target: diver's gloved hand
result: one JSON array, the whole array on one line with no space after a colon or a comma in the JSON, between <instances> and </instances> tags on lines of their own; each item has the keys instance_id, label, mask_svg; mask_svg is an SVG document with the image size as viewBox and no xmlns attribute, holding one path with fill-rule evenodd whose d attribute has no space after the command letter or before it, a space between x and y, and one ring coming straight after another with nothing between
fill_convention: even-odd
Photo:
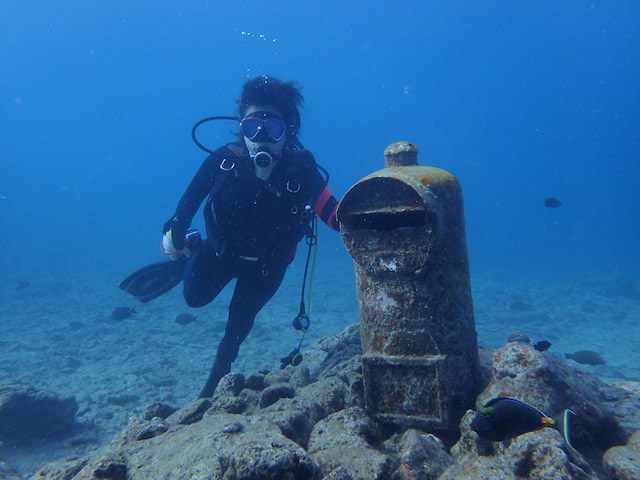
<instances>
[{"instance_id":1,"label":"diver's gloved hand","mask_svg":"<svg viewBox=\"0 0 640 480\"><path fill-rule=\"evenodd\" d=\"M165 254L169 255L172 260L178 260L182 256L182 252L175 247L173 240L172 230L170 230L164 234L162 240L162 245L161 249Z\"/></svg>"},{"instance_id":2,"label":"diver's gloved hand","mask_svg":"<svg viewBox=\"0 0 640 480\"><path fill-rule=\"evenodd\" d=\"M163 227L163 248L165 239L169 234L170 245L174 247L174 250L181 250L185 248L185 237L189 226L186 222L180 221L177 217L173 217L165 223ZM166 254L170 252L165 249Z\"/></svg>"}]
</instances>

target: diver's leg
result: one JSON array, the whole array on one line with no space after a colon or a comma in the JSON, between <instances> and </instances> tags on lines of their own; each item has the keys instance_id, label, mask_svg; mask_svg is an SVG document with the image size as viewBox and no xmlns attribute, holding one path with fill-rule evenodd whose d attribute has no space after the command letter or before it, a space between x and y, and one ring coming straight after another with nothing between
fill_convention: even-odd
<instances>
[{"instance_id":1,"label":"diver's leg","mask_svg":"<svg viewBox=\"0 0 640 480\"><path fill-rule=\"evenodd\" d=\"M185 271L183 283L183 292L185 300L188 306L193 307L201 307L211 302L229 282L232 278L231 270L226 261L220 259L212 248L206 242L193 252L188 261Z\"/></svg>"},{"instance_id":2,"label":"diver's leg","mask_svg":"<svg viewBox=\"0 0 640 480\"><path fill-rule=\"evenodd\" d=\"M238 278L229 308L229 316L224 336L218 347L217 354L208 379L200 395L200 399L212 396L218 383L223 376L230 372L231 364L236 358L241 344L250 332L257 314L272 297L282 282L287 266L272 268L267 276L263 275L259 265L244 265Z\"/></svg>"}]
</instances>

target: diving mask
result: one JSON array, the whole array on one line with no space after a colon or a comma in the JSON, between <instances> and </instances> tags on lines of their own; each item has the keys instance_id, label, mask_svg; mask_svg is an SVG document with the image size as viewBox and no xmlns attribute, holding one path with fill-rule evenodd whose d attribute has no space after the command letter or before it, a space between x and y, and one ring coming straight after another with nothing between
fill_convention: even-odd
<instances>
[{"instance_id":1,"label":"diving mask","mask_svg":"<svg viewBox=\"0 0 640 480\"><path fill-rule=\"evenodd\" d=\"M286 124L284 120L274 113L268 112L253 112L241 120L240 127L243 135L248 139L254 142L264 142L275 143L281 140L286 135Z\"/></svg>"}]
</instances>

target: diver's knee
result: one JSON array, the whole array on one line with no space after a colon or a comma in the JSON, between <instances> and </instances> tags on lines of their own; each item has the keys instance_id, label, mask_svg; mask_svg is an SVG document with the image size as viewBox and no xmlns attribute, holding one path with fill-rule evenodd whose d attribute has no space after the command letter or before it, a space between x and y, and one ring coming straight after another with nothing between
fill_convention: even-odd
<instances>
[{"instance_id":1,"label":"diver's knee","mask_svg":"<svg viewBox=\"0 0 640 480\"><path fill-rule=\"evenodd\" d=\"M193 308L197 308L202 307L209 303L210 300L201 296L191 295L185 292L184 297L186 305Z\"/></svg>"}]
</instances>

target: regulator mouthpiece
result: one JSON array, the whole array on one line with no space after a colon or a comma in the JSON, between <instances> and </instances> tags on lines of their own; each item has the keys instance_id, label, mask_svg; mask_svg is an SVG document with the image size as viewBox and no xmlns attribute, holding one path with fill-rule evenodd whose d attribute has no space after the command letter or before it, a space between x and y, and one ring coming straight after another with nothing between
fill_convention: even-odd
<instances>
[{"instance_id":1,"label":"regulator mouthpiece","mask_svg":"<svg viewBox=\"0 0 640 480\"><path fill-rule=\"evenodd\" d=\"M272 155L266 150L260 150L254 155L253 159L256 167L261 168L266 168L272 165L274 161Z\"/></svg>"}]
</instances>

